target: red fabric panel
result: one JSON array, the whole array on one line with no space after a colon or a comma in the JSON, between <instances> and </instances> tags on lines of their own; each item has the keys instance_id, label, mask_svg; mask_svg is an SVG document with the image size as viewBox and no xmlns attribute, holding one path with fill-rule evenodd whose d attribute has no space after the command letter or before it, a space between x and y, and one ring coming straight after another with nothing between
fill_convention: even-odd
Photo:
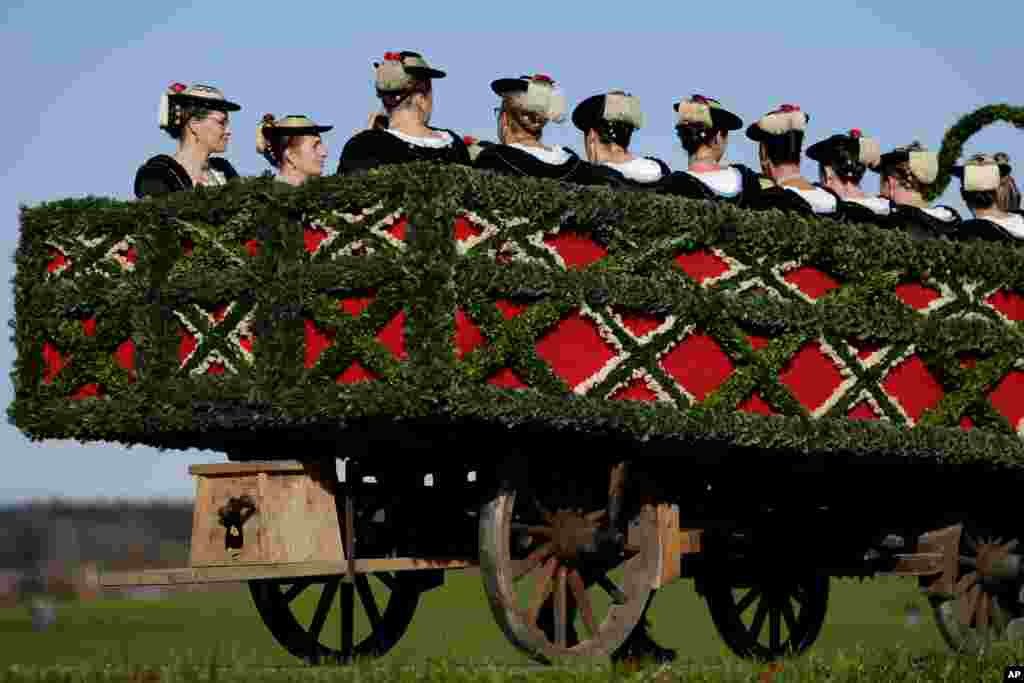
<instances>
[{"instance_id":1,"label":"red fabric panel","mask_svg":"<svg viewBox=\"0 0 1024 683\"><path fill-rule=\"evenodd\" d=\"M259 250L261 243L257 240L251 239L244 242L244 246L247 253L249 257L254 257L258 256Z\"/></svg>"},{"instance_id":2,"label":"red fabric panel","mask_svg":"<svg viewBox=\"0 0 1024 683\"><path fill-rule=\"evenodd\" d=\"M607 250L595 242L588 236L573 232L561 232L555 235L545 236L544 242L558 252L569 269L582 268L603 258L607 255Z\"/></svg>"},{"instance_id":3,"label":"red fabric panel","mask_svg":"<svg viewBox=\"0 0 1024 683\"><path fill-rule=\"evenodd\" d=\"M461 308L456 310L455 320L456 324L455 339L454 341L456 350L457 357L461 359L468 353L483 345L485 340L479 327L473 323Z\"/></svg>"},{"instance_id":4,"label":"red fabric panel","mask_svg":"<svg viewBox=\"0 0 1024 683\"><path fill-rule=\"evenodd\" d=\"M179 335L180 339L178 353L178 358L180 363L184 363L186 359L197 348L197 340L195 336L190 333L183 327L179 327Z\"/></svg>"},{"instance_id":5,"label":"red fabric panel","mask_svg":"<svg viewBox=\"0 0 1024 683\"><path fill-rule=\"evenodd\" d=\"M333 342L333 333L322 333L311 320L304 320L305 336L305 367L310 368L315 365L319 357Z\"/></svg>"},{"instance_id":6,"label":"red fabric panel","mask_svg":"<svg viewBox=\"0 0 1024 683\"><path fill-rule=\"evenodd\" d=\"M884 390L892 396L896 397L906 413L916 421L927 410L937 405L944 395L942 387L934 378L918 356L912 355L890 371L882 386Z\"/></svg>"},{"instance_id":7,"label":"red fabric panel","mask_svg":"<svg viewBox=\"0 0 1024 683\"><path fill-rule=\"evenodd\" d=\"M623 326L636 337L641 337L646 334L653 331L665 322L666 317L652 315L629 310L622 307L615 307L615 312L619 314L623 322Z\"/></svg>"},{"instance_id":8,"label":"red fabric panel","mask_svg":"<svg viewBox=\"0 0 1024 683\"><path fill-rule=\"evenodd\" d=\"M56 271L62 267L70 264L64 253L57 249L52 247L48 249L48 253L51 258L47 265L47 271L51 273Z\"/></svg>"},{"instance_id":9,"label":"red fabric panel","mask_svg":"<svg viewBox=\"0 0 1024 683\"><path fill-rule=\"evenodd\" d=\"M738 406L739 411L764 415L772 415L777 412L756 392Z\"/></svg>"},{"instance_id":10,"label":"red fabric panel","mask_svg":"<svg viewBox=\"0 0 1024 683\"><path fill-rule=\"evenodd\" d=\"M341 384L354 384L359 382L379 380L379 378L376 374L370 371L357 361L354 361L351 366L336 378L336 383Z\"/></svg>"},{"instance_id":11,"label":"red fabric panel","mask_svg":"<svg viewBox=\"0 0 1024 683\"><path fill-rule=\"evenodd\" d=\"M135 346L133 341L130 339L121 343L116 349L114 354L115 362L123 369L129 371L130 375L130 381L134 381L135 373L134 374L135 364Z\"/></svg>"},{"instance_id":12,"label":"red fabric panel","mask_svg":"<svg viewBox=\"0 0 1024 683\"><path fill-rule=\"evenodd\" d=\"M88 337L93 337L96 332L96 318L89 318L81 321L81 323L84 335Z\"/></svg>"},{"instance_id":13,"label":"red fabric panel","mask_svg":"<svg viewBox=\"0 0 1024 683\"><path fill-rule=\"evenodd\" d=\"M373 289L367 296L361 297L350 297L339 301L339 308L344 311L353 316L359 316L376 298L376 293Z\"/></svg>"},{"instance_id":14,"label":"red fabric panel","mask_svg":"<svg viewBox=\"0 0 1024 683\"><path fill-rule=\"evenodd\" d=\"M824 403L844 380L839 370L829 357L824 354L817 342L810 342L803 347L789 361L780 374L780 381L790 389L798 401L811 412Z\"/></svg>"},{"instance_id":15,"label":"red fabric panel","mask_svg":"<svg viewBox=\"0 0 1024 683\"><path fill-rule=\"evenodd\" d=\"M810 266L801 266L785 274L783 279L795 286L812 299L817 299L833 289L839 287L839 283L827 274Z\"/></svg>"},{"instance_id":16,"label":"red fabric panel","mask_svg":"<svg viewBox=\"0 0 1024 683\"><path fill-rule=\"evenodd\" d=\"M565 381L573 389L597 372L617 354L609 347L601 337L595 324L576 311L561 321L549 332L538 341L535 347L538 355L551 366L552 371Z\"/></svg>"},{"instance_id":17,"label":"red fabric panel","mask_svg":"<svg viewBox=\"0 0 1024 683\"><path fill-rule=\"evenodd\" d=\"M460 216L455 219L454 229L455 239L459 241L464 241L473 237L477 237L483 233L483 229L464 216Z\"/></svg>"},{"instance_id":18,"label":"red fabric panel","mask_svg":"<svg viewBox=\"0 0 1024 683\"><path fill-rule=\"evenodd\" d=\"M82 386L69 397L73 400L80 400L92 397L100 397L106 394L105 392L99 384L91 383Z\"/></svg>"},{"instance_id":19,"label":"red fabric panel","mask_svg":"<svg viewBox=\"0 0 1024 683\"><path fill-rule=\"evenodd\" d=\"M402 214L391 226L384 227L384 231L401 241L405 241L408 223L408 218Z\"/></svg>"},{"instance_id":20,"label":"red fabric panel","mask_svg":"<svg viewBox=\"0 0 1024 683\"><path fill-rule=\"evenodd\" d=\"M770 343L770 338L758 335L748 334L747 339L755 352L766 348Z\"/></svg>"},{"instance_id":21,"label":"red fabric panel","mask_svg":"<svg viewBox=\"0 0 1024 683\"><path fill-rule=\"evenodd\" d=\"M729 271L730 267L728 263L712 252L705 249L681 255L675 258L675 263L688 275L698 283L702 283L706 280L717 277Z\"/></svg>"},{"instance_id":22,"label":"red fabric panel","mask_svg":"<svg viewBox=\"0 0 1024 683\"><path fill-rule=\"evenodd\" d=\"M611 397L612 400L625 400L654 401L658 398L657 394L647 385L643 378L634 378L631 382L614 393Z\"/></svg>"},{"instance_id":23,"label":"red fabric panel","mask_svg":"<svg viewBox=\"0 0 1024 683\"><path fill-rule=\"evenodd\" d=\"M506 320L513 318L519 315L527 309L527 306L519 304L509 300L502 299L495 302L496 305Z\"/></svg>"},{"instance_id":24,"label":"red fabric panel","mask_svg":"<svg viewBox=\"0 0 1024 683\"><path fill-rule=\"evenodd\" d=\"M865 360L874 354L881 350L882 346L875 342L866 340L856 339L852 339L847 342L857 351L857 355L861 360Z\"/></svg>"},{"instance_id":25,"label":"red fabric panel","mask_svg":"<svg viewBox=\"0 0 1024 683\"><path fill-rule=\"evenodd\" d=\"M304 229L304 243L306 251L313 254L317 249L322 241L328 237L328 233L323 228L315 228L307 225Z\"/></svg>"},{"instance_id":26,"label":"red fabric panel","mask_svg":"<svg viewBox=\"0 0 1024 683\"><path fill-rule=\"evenodd\" d=\"M1001 289L996 292L985 300L1012 321L1017 321L1024 320L1024 297L1017 292Z\"/></svg>"},{"instance_id":27,"label":"red fabric panel","mask_svg":"<svg viewBox=\"0 0 1024 683\"><path fill-rule=\"evenodd\" d=\"M394 354L396 358L401 359L407 358L404 340L404 312L400 311L375 337Z\"/></svg>"},{"instance_id":28,"label":"red fabric panel","mask_svg":"<svg viewBox=\"0 0 1024 683\"><path fill-rule=\"evenodd\" d=\"M1019 428L1021 419L1024 418L1024 372L1017 370L1012 370L1003 380L990 395L990 400L994 408L1009 420L1011 426L1015 431Z\"/></svg>"},{"instance_id":29,"label":"red fabric panel","mask_svg":"<svg viewBox=\"0 0 1024 683\"><path fill-rule=\"evenodd\" d=\"M508 388L512 389L527 388L527 385L520 379L518 375L508 368L503 368L497 372L488 379L488 383L503 388Z\"/></svg>"},{"instance_id":30,"label":"red fabric panel","mask_svg":"<svg viewBox=\"0 0 1024 683\"><path fill-rule=\"evenodd\" d=\"M895 292L898 298L908 305L917 310L923 310L933 301L941 297L941 293L936 290L918 283L905 283L897 286Z\"/></svg>"},{"instance_id":31,"label":"red fabric panel","mask_svg":"<svg viewBox=\"0 0 1024 683\"><path fill-rule=\"evenodd\" d=\"M876 420L880 419L879 417L867 402L866 400L862 400L847 412L847 416L849 419L860 420Z\"/></svg>"},{"instance_id":32,"label":"red fabric panel","mask_svg":"<svg viewBox=\"0 0 1024 683\"><path fill-rule=\"evenodd\" d=\"M660 363L664 370L674 377L679 384L695 397L697 401L701 401L725 382L733 370L733 363L711 336L696 333L690 335L679 343L661 359Z\"/></svg>"},{"instance_id":33,"label":"red fabric panel","mask_svg":"<svg viewBox=\"0 0 1024 683\"><path fill-rule=\"evenodd\" d=\"M969 431L975 427L973 420L968 416L964 416L959 423L961 428L966 431Z\"/></svg>"},{"instance_id":34,"label":"red fabric panel","mask_svg":"<svg viewBox=\"0 0 1024 683\"><path fill-rule=\"evenodd\" d=\"M42 352L44 364L43 378L44 384L50 384L64 366L65 362L63 357L56 347L49 342L44 342Z\"/></svg>"}]
</instances>

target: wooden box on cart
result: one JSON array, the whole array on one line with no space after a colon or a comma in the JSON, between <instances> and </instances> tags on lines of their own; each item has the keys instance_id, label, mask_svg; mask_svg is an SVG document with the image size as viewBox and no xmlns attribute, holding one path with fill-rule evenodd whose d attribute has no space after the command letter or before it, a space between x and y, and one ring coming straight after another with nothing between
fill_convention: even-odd
<instances>
[{"instance_id":1,"label":"wooden box on cart","mask_svg":"<svg viewBox=\"0 0 1024 683\"><path fill-rule=\"evenodd\" d=\"M334 463L277 461L261 463L234 463L193 465L188 469L196 484L190 563L193 567L239 564L281 563L342 560L345 556L335 499L337 480Z\"/></svg>"}]
</instances>

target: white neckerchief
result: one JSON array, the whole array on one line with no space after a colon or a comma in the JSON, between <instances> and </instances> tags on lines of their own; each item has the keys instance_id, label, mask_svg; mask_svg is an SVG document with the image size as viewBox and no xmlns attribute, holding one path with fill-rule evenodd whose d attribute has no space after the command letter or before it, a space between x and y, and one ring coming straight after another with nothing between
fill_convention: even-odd
<instances>
[{"instance_id":1,"label":"white neckerchief","mask_svg":"<svg viewBox=\"0 0 1024 683\"><path fill-rule=\"evenodd\" d=\"M434 136L422 137L409 135L396 130L386 129L389 133L410 144L422 147L435 148L441 148L446 147L452 144L452 136L445 131L436 131L444 137L439 138Z\"/></svg>"},{"instance_id":2,"label":"white neckerchief","mask_svg":"<svg viewBox=\"0 0 1024 683\"><path fill-rule=\"evenodd\" d=\"M602 162L607 166L617 171L627 178L640 183L648 183L655 182L661 179L663 175L660 165L656 162L650 159L638 157L625 162L618 163L610 162Z\"/></svg>"},{"instance_id":3,"label":"white neckerchief","mask_svg":"<svg viewBox=\"0 0 1024 683\"><path fill-rule=\"evenodd\" d=\"M200 183L203 186L208 187L226 185L226 179L224 174L211 167L208 167L207 172L208 182Z\"/></svg>"},{"instance_id":4,"label":"white neckerchief","mask_svg":"<svg viewBox=\"0 0 1024 683\"><path fill-rule=\"evenodd\" d=\"M955 216L950 210L944 207L927 207L922 209L922 211L939 220L945 222L951 222Z\"/></svg>"},{"instance_id":5,"label":"white neckerchief","mask_svg":"<svg viewBox=\"0 0 1024 683\"><path fill-rule=\"evenodd\" d=\"M712 171L701 171L697 172L688 170L684 172L696 177L718 195L727 198L733 198L742 191L742 177L739 171L730 166Z\"/></svg>"},{"instance_id":6,"label":"white neckerchief","mask_svg":"<svg viewBox=\"0 0 1024 683\"><path fill-rule=\"evenodd\" d=\"M846 201L864 206L868 208L878 215L889 215L891 212L891 203L885 198L877 196L867 196L858 198L849 198Z\"/></svg>"},{"instance_id":7,"label":"white neckerchief","mask_svg":"<svg viewBox=\"0 0 1024 683\"><path fill-rule=\"evenodd\" d=\"M564 147L559 146L545 147L526 146L520 143L512 143L507 146L527 152L539 160L548 164L555 165L561 165L567 162L571 157Z\"/></svg>"},{"instance_id":8,"label":"white neckerchief","mask_svg":"<svg viewBox=\"0 0 1024 683\"><path fill-rule=\"evenodd\" d=\"M792 186L781 186L785 189L796 193L809 202L815 214L823 214L834 213L837 207L837 203L835 197L827 191L817 188L806 190Z\"/></svg>"},{"instance_id":9,"label":"white neckerchief","mask_svg":"<svg viewBox=\"0 0 1024 683\"><path fill-rule=\"evenodd\" d=\"M1019 239L1024 239L1024 216L1017 214L1009 214L1003 217L989 217L985 220L989 220L1003 227L1015 237Z\"/></svg>"}]
</instances>

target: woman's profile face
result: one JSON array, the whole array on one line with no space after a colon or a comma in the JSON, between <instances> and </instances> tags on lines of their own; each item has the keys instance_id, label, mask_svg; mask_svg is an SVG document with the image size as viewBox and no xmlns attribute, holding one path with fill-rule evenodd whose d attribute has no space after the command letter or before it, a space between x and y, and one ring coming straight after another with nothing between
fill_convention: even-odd
<instances>
[{"instance_id":1,"label":"woman's profile face","mask_svg":"<svg viewBox=\"0 0 1024 683\"><path fill-rule=\"evenodd\" d=\"M189 123L189 127L195 134L198 144L205 148L212 154L221 153L225 151L231 135L230 131L228 113L220 111L214 111L201 119L192 119Z\"/></svg>"},{"instance_id":2,"label":"woman's profile face","mask_svg":"<svg viewBox=\"0 0 1024 683\"><path fill-rule=\"evenodd\" d=\"M327 147L319 135L306 135L298 138L285 152L285 161L291 164L303 175L309 177L318 177L322 175L324 163L328 153Z\"/></svg>"}]
</instances>

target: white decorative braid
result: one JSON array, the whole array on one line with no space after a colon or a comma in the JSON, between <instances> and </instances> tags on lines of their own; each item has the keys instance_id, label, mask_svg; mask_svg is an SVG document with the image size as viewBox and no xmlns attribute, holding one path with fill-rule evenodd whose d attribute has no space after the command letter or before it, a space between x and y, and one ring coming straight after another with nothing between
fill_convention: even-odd
<instances>
[{"instance_id":1,"label":"white decorative braid","mask_svg":"<svg viewBox=\"0 0 1024 683\"><path fill-rule=\"evenodd\" d=\"M620 390L628 386L638 379L642 378L645 384L656 396L658 402L665 402L675 406L675 401L663 388L657 381L645 368L640 367L634 369L628 378L615 384L605 395L605 400L609 399Z\"/></svg>"},{"instance_id":2,"label":"white decorative braid","mask_svg":"<svg viewBox=\"0 0 1024 683\"><path fill-rule=\"evenodd\" d=\"M589 318L596 323L600 337L616 351L616 355L594 374L573 388L574 394L585 395L590 389L606 380L610 373L631 356L629 352L625 350L620 341L611 328L604 320L602 316L584 303L580 309L581 316Z\"/></svg>"},{"instance_id":3,"label":"white decorative braid","mask_svg":"<svg viewBox=\"0 0 1024 683\"><path fill-rule=\"evenodd\" d=\"M831 395L819 406L811 412L812 417L817 418L821 417L830 411L853 385L858 381L854 373L842 359L833 347L821 336L817 341L819 348L835 365L844 379L833 391Z\"/></svg>"}]
</instances>

